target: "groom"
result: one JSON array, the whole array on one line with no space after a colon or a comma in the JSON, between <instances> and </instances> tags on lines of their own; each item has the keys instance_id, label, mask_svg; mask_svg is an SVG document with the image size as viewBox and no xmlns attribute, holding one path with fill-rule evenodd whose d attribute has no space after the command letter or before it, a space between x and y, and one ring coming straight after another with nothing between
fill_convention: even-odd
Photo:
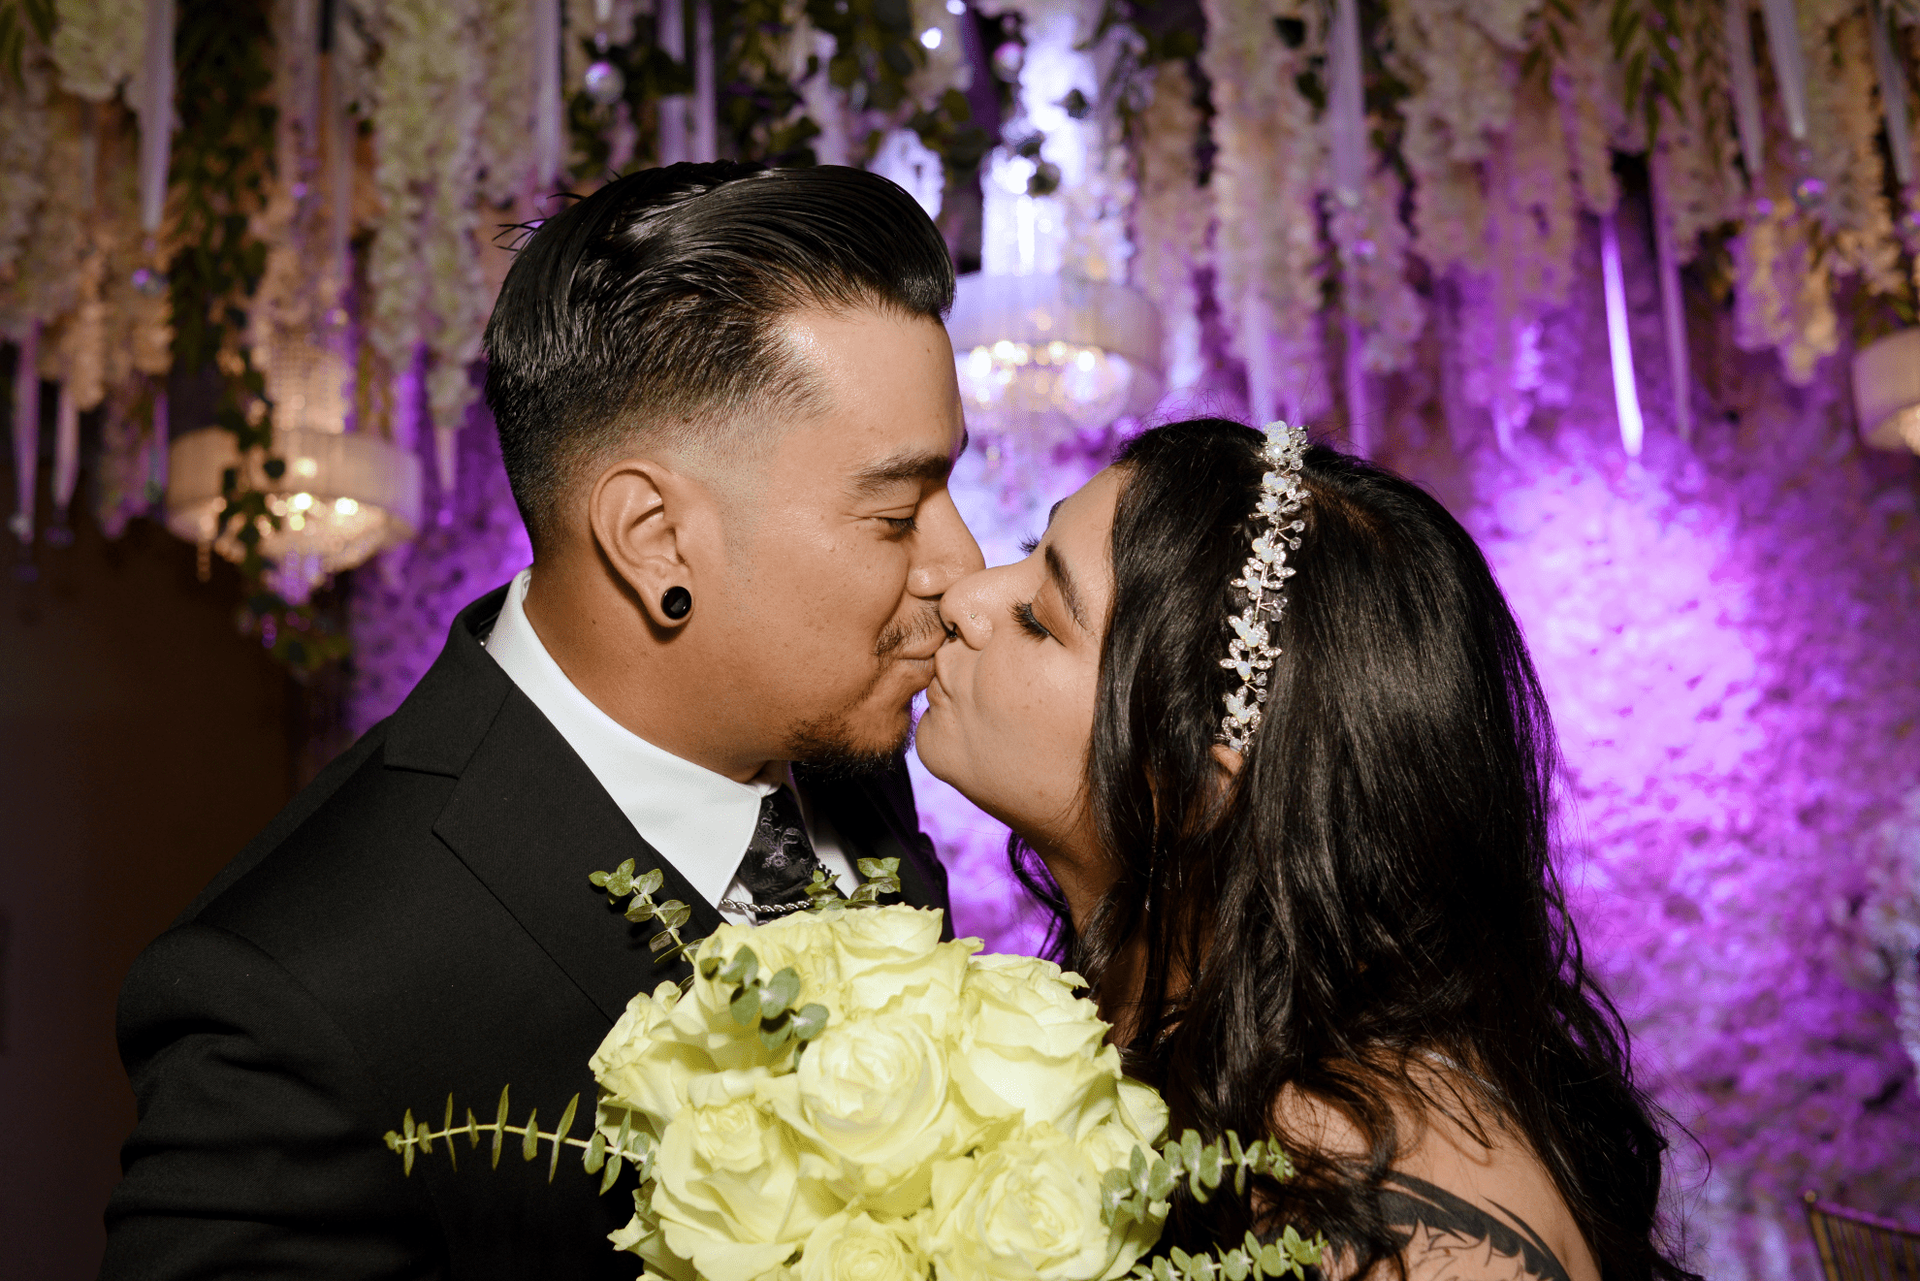
<instances>
[{"instance_id":1,"label":"groom","mask_svg":"<svg viewBox=\"0 0 1920 1281\"><path fill-rule=\"evenodd\" d=\"M951 348L941 323L955 284L943 240L913 199L887 181L850 168L779 170L711 163L621 178L542 225L513 264L489 324L487 393L535 565L459 614L442 655L406 701L294 800L138 961L121 995L119 1040L141 1111L109 1209L105 1278L632 1278L639 1265L604 1239L634 1208L625 1185L602 1198L570 1148L550 1184L546 1163L437 1144L408 1177L380 1140L404 1115L490 1119L506 1085L514 1121L553 1127L573 1094L592 1117L590 1055L632 995L686 970L653 964L646 940L587 878L630 858L693 910L684 938L794 902L816 866L851 888L857 858L898 856L905 901L946 907L945 876L918 824L901 760L912 696L929 682L942 592L982 561L945 488L964 436Z\"/></svg>"}]
</instances>

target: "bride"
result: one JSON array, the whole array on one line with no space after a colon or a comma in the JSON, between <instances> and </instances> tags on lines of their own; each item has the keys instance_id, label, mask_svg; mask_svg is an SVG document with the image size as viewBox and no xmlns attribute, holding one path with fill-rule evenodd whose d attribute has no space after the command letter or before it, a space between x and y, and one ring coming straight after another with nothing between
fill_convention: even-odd
<instances>
[{"instance_id":1,"label":"bride","mask_svg":"<svg viewBox=\"0 0 1920 1281\"><path fill-rule=\"evenodd\" d=\"M1516 623L1475 543L1435 500L1409 482L1289 433L1206 419L1155 428L1059 506L1025 560L974 574L948 591L941 606L949 631L916 740L924 764L1015 830L1016 868L1054 914L1060 959L1085 976L1135 1074L1163 1089L1178 1131L1275 1135L1295 1158L1299 1177L1241 1198L1175 1205L1168 1238L1191 1249L1288 1222L1329 1236L1340 1276L1586 1280L1691 1277L1664 1249L1657 1215L1665 1142L1630 1075L1626 1030L1586 968L1554 874L1550 845L1555 744L1546 705Z\"/></svg>"}]
</instances>

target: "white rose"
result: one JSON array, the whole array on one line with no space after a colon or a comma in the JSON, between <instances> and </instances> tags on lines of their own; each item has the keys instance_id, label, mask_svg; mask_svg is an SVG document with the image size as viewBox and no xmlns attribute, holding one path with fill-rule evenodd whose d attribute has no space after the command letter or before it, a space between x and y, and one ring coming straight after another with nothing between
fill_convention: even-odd
<instances>
[{"instance_id":1,"label":"white rose","mask_svg":"<svg viewBox=\"0 0 1920 1281\"><path fill-rule=\"evenodd\" d=\"M943 918L941 912L897 905L874 909L849 910L840 914L830 934L842 986L843 1013L847 1017L886 1010L922 1015L938 1027L955 1014L970 955L982 946L977 939L940 942Z\"/></svg>"},{"instance_id":2,"label":"white rose","mask_svg":"<svg viewBox=\"0 0 1920 1281\"><path fill-rule=\"evenodd\" d=\"M650 1208L659 1223L666 1250L691 1263L705 1281L751 1281L784 1263L820 1222L843 1207L840 1201L803 1173L800 1152L789 1129L779 1120L771 1101L786 1078L771 1078L764 1068L696 1077L686 1107L666 1126L661 1138Z\"/></svg>"},{"instance_id":3,"label":"white rose","mask_svg":"<svg viewBox=\"0 0 1920 1281\"><path fill-rule=\"evenodd\" d=\"M683 1059L677 1062L655 1055L656 1032L669 1021L681 996L676 984L664 981L652 992L635 996L590 1060L590 1069L605 1091L624 1107L639 1111L661 1126L683 1106L688 1076L706 1065Z\"/></svg>"},{"instance_id":4,"label":"white rose","mask_svg":"<svg viewBox=\"0 0 1920 1281\"><path fill-rule=\"evenodd\" d=\"M907 1214L924 1202L932 1161L962 1151L975 1128L948 1105L949 1081L944 1049L917 1018L892 1013L883 1017L852 1020L831 1027L808 1046L790 1083L793 1092L773 1096L811 1152L835 1172L833 1188L849 1200L860 1199L896 1214Z\"/></svg>"},{"instance_id":5,"label":"white rose","mask_svg":"<svg viewBox=\"0 0 1920 1281\"><path fill-rule=\"evenodd\" d=\"M940 1163L934 1170L925 1246L941 1281L1103 1281L1122 1276L1158 1238L1160 1225L1131 1223L1111 1229L1101 1215L1101 1180L1105 1169L1096 1166L1073 1140L1042 1124L973 1156Z\"/></svg>"},{"instance_id":6,"label":"white rose","mask_svg":"<svg viewBox=\"0 0 1920 1281\"><path fill-rule=\"evenodd\" d=\"M951 1058L955 1086L970 1108L989 1120L1018 1115L1029 1125L1046 1124L1071 1137L1106 1119L1117 1105L1117 1088L1122 1076L1117 1050L1103 1043L1109 1025L1100 1020L1093 1002L1073 994L1079 979L1049 962L1027 957L990 955L973 957L961 997L961 1012Z\"/></svg>"},{"instance_id":7,"label":"white rose","mask_svg":"<svg viewBox=\"0 0 1920 1281\"><path fill-rule=\"evenodd\" d=\"M798 1281L925 1281L928 1266L906 1223L877 1221L863 1212L838 1214L820 1224L809 1237L795 1271Z\"/></svg>"}]
</instances>

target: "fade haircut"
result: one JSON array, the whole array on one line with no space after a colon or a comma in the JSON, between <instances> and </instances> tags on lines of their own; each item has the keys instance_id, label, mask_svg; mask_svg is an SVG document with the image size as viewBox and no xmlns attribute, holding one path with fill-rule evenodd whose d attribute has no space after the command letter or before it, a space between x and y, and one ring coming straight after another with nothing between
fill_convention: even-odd
<instances>
[{"instance_id":1,"label":"fade haircut","mask_svg":"<svg viewBox=\"0 0 1920 1281\"><path fill-rule=\"evenodd\" d=\"M883 177L843 165L782 169L724 162L675 165L620 177L541 224L520 250L506 277L486 330L486 399L495 419L511 491L537 551L557 528L563 497L584 471L638 440L671 448L713 446L723 431L748 415L774 423L819 410L819 389L781 331L783 318L808 307L839 313L865 308L940 322L953 302L954 269L942 236L912 196Z\"/></svg>"}]
</instances>

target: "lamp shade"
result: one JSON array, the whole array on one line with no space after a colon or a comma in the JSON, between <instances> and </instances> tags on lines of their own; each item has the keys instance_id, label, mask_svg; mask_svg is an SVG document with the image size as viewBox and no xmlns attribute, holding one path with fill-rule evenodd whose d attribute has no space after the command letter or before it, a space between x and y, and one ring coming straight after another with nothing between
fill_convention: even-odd
<instances>
[{"instance_id":1,"label":"lamp shade","mask_svg":"<svg viewBox=\"0 0 1920 1281\"><path fill-rule=\"evenodd\" d=\"M288 599L301 599L329 574L356 567L382 548L410 540L421 523L419 460L380 437L307 429L276 431L273 454L286 464L279 479L266 476L264 455L256 450L246 461L248 487L264 495L281 527L261 522L261 553L280 569L276 585ZM236 562L245 554L233 528L218 528L224 503L223 472L242 463L233 434L216 427L183 434L171 444L166 508L168 529L185 540L208 545Z\"/></svg>"},{"instance_id":2,"label":"lamp shade","mask_svg":"<svg viewBox=\"0 0 1920 1281\"><path fill-rule=\"evenodd\" d=\"M1920 328L1897 331L1860 349L1854 356L1852 367L1854 398L1860 431L1867 444L1880 449L1920 452Z\"/></svg>"}]
</instances>

